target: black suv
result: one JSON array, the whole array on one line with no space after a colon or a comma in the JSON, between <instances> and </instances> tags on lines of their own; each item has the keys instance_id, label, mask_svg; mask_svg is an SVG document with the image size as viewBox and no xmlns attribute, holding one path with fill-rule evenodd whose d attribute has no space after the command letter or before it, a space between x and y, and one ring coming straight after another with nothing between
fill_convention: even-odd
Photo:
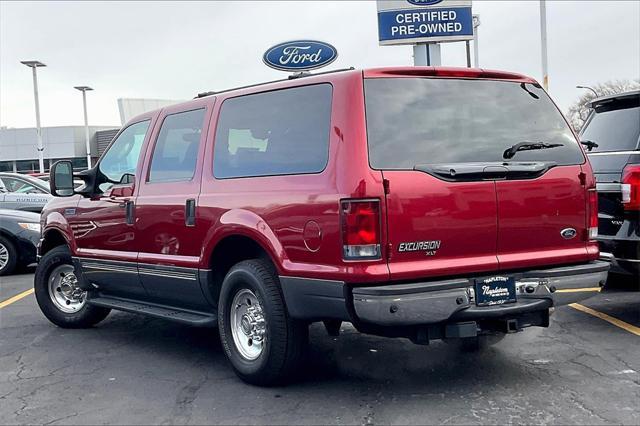
<instances>
[{"instance_id":1,"label":"black suv","mask_svg":"<svg viewBox=\"0 0 640 426\"><path fill-rule=\"evenodd\" d=\"M598 238L603 256L612 262L611 272L634 276L636 284L640 275L640 90L597 98L590 103L591 112L581 132L581 141L590 149L588 153L596 178L599 197L599 233Z\"/></svg>"}]
</instances>

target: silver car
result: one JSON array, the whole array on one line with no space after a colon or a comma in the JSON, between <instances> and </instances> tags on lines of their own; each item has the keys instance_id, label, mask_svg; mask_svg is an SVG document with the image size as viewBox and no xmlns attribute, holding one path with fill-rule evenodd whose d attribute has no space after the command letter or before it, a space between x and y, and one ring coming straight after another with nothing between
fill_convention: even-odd
<instances>
[{"instance_id":1,"label":"silver car","mask_svg":"<svg viewBox=\"0 0 640 426\"><path fill-rule=\"evenodd\" d=\"M49 188L47 183L31 176L14 173L3 173L0 173L0 208L16 210L29 211L39 213L47 203L53 196L49 193Z\"/></svg>"}]
</instances>

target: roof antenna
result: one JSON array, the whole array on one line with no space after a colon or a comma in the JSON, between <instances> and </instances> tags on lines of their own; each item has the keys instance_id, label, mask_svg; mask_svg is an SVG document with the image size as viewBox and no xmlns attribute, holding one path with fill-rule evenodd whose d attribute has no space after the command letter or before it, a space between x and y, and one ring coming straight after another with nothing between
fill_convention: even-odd
<instances>
[{"instance_id":1,"label":"roof antenna","mask_svg":"<svg viewBox=\"0 0 640 426\"><path fill-rule=\"evenodd\" d=\"M288 76L288 79L295 79L305 77L311 75L311 73L307 71L300 71L302 72L292 74Z\"/></svg>"}]
</instances>

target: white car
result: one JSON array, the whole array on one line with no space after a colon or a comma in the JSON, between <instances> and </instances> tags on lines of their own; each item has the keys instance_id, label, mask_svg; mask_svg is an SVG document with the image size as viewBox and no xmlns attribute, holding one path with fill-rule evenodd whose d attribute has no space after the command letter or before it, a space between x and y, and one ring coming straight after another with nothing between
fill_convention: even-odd
<instances>
[{"instance_id":1,"label":"white car","mask_svg":"<svg viewBox=\"0 0 640 426\"><path fill-rule=\"evenodd\" d=\"M0 208L27 211L39 213L47 203L53 197L50 193L47 183L36 178L30 176L13 173L0 173Z\"/></svg>"}]
</instances>

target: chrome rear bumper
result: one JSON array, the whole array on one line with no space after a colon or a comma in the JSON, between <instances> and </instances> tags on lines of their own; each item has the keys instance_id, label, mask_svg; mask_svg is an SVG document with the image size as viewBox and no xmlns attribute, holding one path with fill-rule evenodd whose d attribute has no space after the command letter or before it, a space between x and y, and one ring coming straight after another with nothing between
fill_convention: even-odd
<instances>
[{"instance_id":1,"label":"chrome rear bumper","mask_svg":"<svg viewBox=\"0 0 640 426\"><path fill-rule=\"evenodd\" d=\"M504 275L515 277L517 302L498 306L479 307L475 305L474 282L473 278L465 278L430 282L354 288L352 292L355 313L361 321L386 326L398 326L436 324L453 318L469 316L462 313L466 311L476 319L482 319L484 312L487 318L503 315L514 315L577 302L593 296L605 284L610 264L602 261L595 261L586 264L548 269L544 269Z\"/></svg>"}]
</instances>

